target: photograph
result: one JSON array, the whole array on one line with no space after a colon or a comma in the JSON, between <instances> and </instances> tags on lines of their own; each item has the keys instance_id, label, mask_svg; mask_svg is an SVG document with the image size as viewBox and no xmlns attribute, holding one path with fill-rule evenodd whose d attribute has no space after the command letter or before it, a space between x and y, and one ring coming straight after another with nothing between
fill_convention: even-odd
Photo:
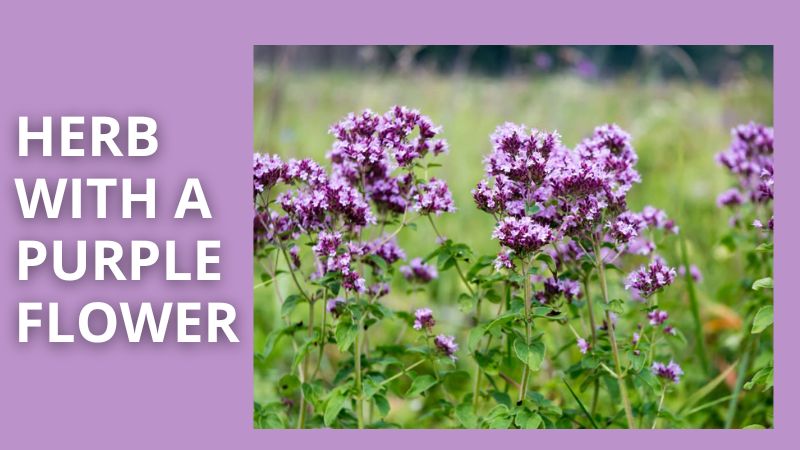
<instances>
[{"instance_id":1,"label":"photograph","mask_svg":"<svg viewBox=\"0 0 800 450\"><path fill-rule=\"evenodd\" d=\"M396 45L292 46L254 45L252 94L253 246L253 399L252 422L255 429L773 429L773 262L774 212L773 47L769 45Z\"/></svg>"}]
</instances>

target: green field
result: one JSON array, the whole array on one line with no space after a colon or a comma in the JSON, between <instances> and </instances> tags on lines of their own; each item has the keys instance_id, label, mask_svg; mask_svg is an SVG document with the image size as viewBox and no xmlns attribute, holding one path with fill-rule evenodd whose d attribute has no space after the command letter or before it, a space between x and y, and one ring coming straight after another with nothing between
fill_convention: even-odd
<instances>
[{"instance_id":1,"label":"green field","mask_svg":"<svg viewBox=\"0 0 800 450\"><path fill-rule=\"evenodd\" d=\"M687 337L687 343L674 349L686 374L679 387L666 400L666 408L672 412L738 358L744 318L741 305L746 301L744 257L719 242L729 232L728 213L715 206L716 195L734 182L714 161L714 154L729 145L731 126L752 120L772 125L773 119L772 82L764 79L743 80L721 86L681 83L646 83L625 79L589 81L567 75L530 78L441 77L432 75L389 76L345 73L276 73L256 69L254 92L254 151L276 153L285 159L307 157L322 161L333 140L326 130L347 113L368 108L381 113L396 104L417 108L443 127L442 136L450 143L450 152L439 159L437 177L447 180L459 211L437 219L443 234L470 245L479 254L496 254L499 244L489 238L495 221L475 207L469 192L483 176L482 158L491 150L489 136L498 124L511 121L542 129L560 131L565 144L571 147L590 134L596 125L613 122L632 134L643 182L632 189L629 198L631 209L637 211L647 204L662 208L680 227L690 262L700 268L705 279L696 286L710 368L704 371L695 355L692 317L684 284L679 283L661 296L660 302L670 311L672 323ZM463 289L455 273L448 271L429 287L430 291L406 294L400 276L395 279L395 290L382 301L394 309L412 311L432 299L442 330L455 335L459 342L465 342L469 315L458 310L457 297ZM287 339L267 358L255 358L254 401L265 403L278 400L275 381L288 370L292 349ZM697 404L723 399L683 419L688 427L722 427L735 377L733 372ZM254 289L255 327L254 352L259 354L268 333L280 324L273 287ZM771 427L771 394L752 389L738 403L750 406L737 412L732 426L761 425ZM398 238L410 258L429 254L437 244L427 222L419 221L417 231L404 230ZM549 398L551 390L561 389L559 373L543 371L530 384ZM405 424L417 414L412 403L393 402L389 419ZM394 340L400 325L371 331L370 345ZM677 238L660 251L673 266L680 265ZM771 354L759 358L757 351L748 374L768 363ZM611 293L626 298L617 274L611 280ZM465 351L457 364L472 373L473 361ZM287 276L279 279L278 288L289 292L293 286ZM419 427L453 427L454 423L415 423ZM261 267L254 265L254 286L260 283ZM297 311L294 320L302 320L302 313ZM551 397L562 402L564 395Z\"/></svg>"}]
</instances>

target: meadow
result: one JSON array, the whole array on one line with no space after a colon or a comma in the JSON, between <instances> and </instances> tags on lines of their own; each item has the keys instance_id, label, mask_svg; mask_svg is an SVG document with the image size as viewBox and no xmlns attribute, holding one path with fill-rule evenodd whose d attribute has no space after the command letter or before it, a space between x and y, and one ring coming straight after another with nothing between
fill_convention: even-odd
<instances>
[{"instance_id":1,"label":"meadow","mask_svg":"<svg viewBox=\"0 0 800 450\"><path fill-rule=\"evenodd\" d=\"M634 413L640 425L671 428L772 427L772 386L745 386L759 370L772 365L771 330L766 330L757 343L748 338L752 321L753 255L740 236L731 234L730 212L716 207L717 196L736 182L715 160L715 154L730 146L732 126L751 121L772 125L772 80L748 78L714 87L703 83L643 81L638 79L588 80L569 75L516 78L447 77L423 73L404 76L341 72L279 73L256 68L254 90L254 152L278 154L283 160L310 157L322 163L334 140L327 130L347 114L368 108L381 113L398 104L418 109L443 128L440 136L448 140L449 152L437 158L436 177L447 181L457 211L436 217L437 232L471 248L475 255L497 255L498 241L490 238L496 223L492 216L477 208L470 192L484 176L483 159L492 149L489 137L498 125L511 121L544 130L559 132L566 147L574 147L600 124L615 123L631 134L639 159L637 167L643 181L629 190L628 207L636 212L648 205L663 209L681 230L677 238L664 240L657 251L674 266L695 265L703 275L700 281L681 277L657 299L667 309L680 337L667 343L685 375L659 403L658 395L643 397ZM477 367L466 348L475 321L469 305L462 303L465 287L455 270L440 270L439 277L423 287L411 289L399 273L391 279L392 291L379 301L389 309L410 313L427 306L436 312L436 328L461 343L457 361L447 371L452 374L441 394L414 396L411 377L398 376L384 394L388 409L370 425L436 428L510 425L502 419L474 422L475 417L451 411L432 402L450 402L452 409L473 391L471 378ZM298 307L283 320L276 292L292 292L294 282L287 274L266 280L264 264L254 262L254 426L259 427L295 427L298 393L294 371L292 339L273 340L272 333L286 324L309 320L305 311ZM622 412L610 407L619 394L613 387L600 390L596 415L586 411L592 395L592 383L582 383L570 366L581 358L570 330L552 323L542 326L549 351L540 371L531 375L530 390L551 408L566 412L556 419L545 414L536 427L592 427L624 427ZM422 219L396 236L409 259L429 256L438 246L434 230ZM367 329L365 337L374 348L381 345L414 346L413 332L403 320L386 320L376 329ZM489 403L514 408L514 387L497 375L488 401L475 412L476 417L500 415ZM332 344L318 368L320 378L334 380L343 357ZM627 299L622 278L639 264L626 264L620 272L609 273L609 297ZM356 426L343 415L335 426ZM324 426L321 419L310 419L309 426ZM636 305L624 307L627 315L634 313Z\"/></svg>"}]
</instances>

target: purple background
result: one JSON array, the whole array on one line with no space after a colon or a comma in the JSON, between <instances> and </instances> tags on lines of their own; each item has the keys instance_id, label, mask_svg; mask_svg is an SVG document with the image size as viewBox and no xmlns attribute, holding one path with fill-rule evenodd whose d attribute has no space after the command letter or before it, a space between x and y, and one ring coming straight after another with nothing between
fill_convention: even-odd
<instances>
[{"instance_id":1,"label":"purple background","mask_svg":"<svg viewBox=\"0 0 800 450\"><path fill-rule=\"evenodd\" d=\"M278 448L288 445L388 449L439 444L462 447L580 445L661 448L716 446L775 448L797 433L798 399L796 345L800 329L792 324L800 314L800 304L790 295L791 255L797 254L799 216L789 194L778 196L778 247L776 265L776 431L489 431L256 431L252 429L252 359L250 154L252 146L252 44L461 43L565 44L570 43L730 43L775 45L775 125L779 130L796 128L798 108L797 13L786 1L728 2L716 6L697 1L645 2L641 1L549 2L544 6L532 2L495 0L487 6L415 0L385 3L340 0L319 5L302 1L211 7L199 2L140 1L112 8L105 2L4 3L0 8L0 219L3 232L0 255L0 447L7 448L177 448ZM41 332L27 345L17 343L17 302L58 300L73 329L79 307L91 300L135 301L225 300L237 305L239 344L129 344L119 339L107 344L47 344ZM17 240L57 238L65 239L179 239L179 244L205 238L222 238L223 282L165 282L157 272L140 282L58 282L41 270L27 283L16 281ZM158 177L158 221L69 219L25 221L21 218L12 177ZM159 122L160 151L153 158L17 158L17 116L68 115L154 116ZM171 209L185 177L202 178L215 219L171 220ZM781 192L798 192L800 178L783 176L800 162L798 135L779 132L778 176Z\"/></svg>"}]
</instances>

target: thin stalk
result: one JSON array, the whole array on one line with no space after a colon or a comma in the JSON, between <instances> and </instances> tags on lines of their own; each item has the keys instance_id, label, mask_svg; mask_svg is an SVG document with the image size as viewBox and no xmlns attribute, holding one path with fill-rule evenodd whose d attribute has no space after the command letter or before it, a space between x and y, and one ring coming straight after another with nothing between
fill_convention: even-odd
<instances>
[{"instance_id":1,"label":"thin stalk","mask_svg":"<svg viewBox=\"0 0 800 450\"><path fill-rule=\"evenodd\" d=\"M746 377L752 354L752 345L755 341L749 332L742 345L744 352L741 358L741 362L737 372L737 376L736 381L728 407L725 418L724 428L727 429L731 428L736 415L740 394ZM750 327L745 329L748 330L752 328Z\"/></svg>"},{"instance_id":2,"label":"thin stalk","mask_svg":"<svg viewBox=\"0 0 800 450\"><path fill-rule=\"evenodd\" d=\"M277 233L274 236L280 250L284 257L290 272L292 278L296 286L302 295L310 302L312 301L311 297L306 293L299 281L296 275L291 259L287 253L284 245ZM256 215L261 223L265 228L265 229L269 229L269 227L260 215ZM268 194L267 199L265 205L268 204Z\"/></svg>"},{"instance_id":3,"label":"thin stalk","mask_svg":"<svg viewBox=\"0 0 800 450\"><path fill-rule=\"evenodd\" d=\"M363 327L361 319L358 322L358 330L355 339L354 345L355 367L355 378L356 400L356 413L358 426L359 430L364 428L363 407L363 392L361 368L361 351L362 329Z\"/></svg>"},{"instance_id":4,"label":"thin stalk","mask_svg":"<svg viewBox=\"0 0 800 450\"><path fill-rule=\"evenodd\" d=\"M593 302L589 288L588 275L583 279L584 293L587 303L590 326L591 330L591 344L593 349L597 348L597 330L593 308ZM593 383L593 392L590 410L592 417L595 413L598 401L599 391L599 380L595 379Z\"/></svg>"},{"instance_id":5,"label":"thin stalk","mask_svg":"<svg viewBox=\"0 0 800 450\"><path fill-rule=\"evenodd\" d=\"M482 372L481 368L476 359L476 367L474 380L473 387L473 394L472 403L473 411L477 413L479 399L480 383ZM479 326L480 322L481 308L481 298L478 298L476 304L476 312L475 318L476 326Z\"/></svg>"},{"instance_id":6,"label":"thin stalk","mask_svg":"<svg viewBox=\"0 0 800 450\"><path fill-rule=\"evenodd\" d=\"M697 355L703 369L706 373L710 373L708 360L706 352L699 307L699 301L696 293L694 281L691 274L687 253L685 240L682 234L679 237L682 263L685 269L685 278L692 317L693 319L693 331L696 343L695 344Z\"/></svg>"},{"instance_id":7,"label":"thin stalk","mask_svg":"<svg viewBox=\"0 0 800 450\"><path fill-rule=\"evenodd\" d=\"M297 426L298 429L303 429L305 424L306 406L305 397L301 390L300 406L299 415ZM314 303L309 301L309 313L307 333L309 338L313 337L314 321ZM308 368L309 360L307 355L303 358L301 374L302 382L305 383L309 380L308 374L309 366Z\"/></svg>"},{"instance_id":8,"label":"thin stalk","mask_svg":"<svg viewBox=\"0 0 800 450\"><path fill-rule=\"evenodd\" d=\"M612 351L617 377L627 421L629 428L634 429L636 428L632 411L630 399L628 395L626 384L623 376L618 347L610 310L606 310L606 326ZM600 250L600 246L596 237L594 243L596 261L603 299L606 304L610 303L609 298L604 263Z\"/></svg>"},{"instance_id":9,"label":"thin stalk","mask_svg":"<svg viewBox=\"0 0 800 450\"><path fill-rule=\"evenodd\" d=\"M383 386L400 377L404 375L409 371L414 368L425 362L427 360L423 359L416 362L405 368L396 374L381 382L378 386Z\"/></svg>"},{"instance_id":10,"label":"thin stalk","mask_svg":"<svg viewBox=\"0 0 800 450\"><path fill-rule=\"evenodd\" d=\"M317 362L315 369L311 376L312 379L316 377L320 370L324 353L324 350L327 339L327 334L326 336L327 328L327 295L328 291L325 289L322 300L322 313L321 336L321 341L319 345L319 350Z\"/></svg>"},{"instance_id":11,"label":"thin stalk","mask_svg":"<svg viewBox=\"0 0 800 450\"><path fill-rule=\"evenodd\" d=\"M666 388L666 384L662 390L662 391L656 413L651 429L656 429L658 421L659 415L662 409L665 397L667 386Z\"/></svg>"},{"instance_id":12,"label":"thin stalk","mask_svg":"<svg viewBox=\"0 0 800 450\"><path fill-rule=\"evenodd\" d=\"M522 265L523 283L523 289L524 297L523 301L525 309L525 327L526 345L530 347L530 341L532 333L532 327L530 314L531 310L530 300L530 294L531 288L530 277L528 273L529 268L527 260L523 259ZM525 399L527 392L529 373L529 367L527 363L524 363L523 372L520 384L518 403L520 403Z\"/></svg>"}]
</instances>

